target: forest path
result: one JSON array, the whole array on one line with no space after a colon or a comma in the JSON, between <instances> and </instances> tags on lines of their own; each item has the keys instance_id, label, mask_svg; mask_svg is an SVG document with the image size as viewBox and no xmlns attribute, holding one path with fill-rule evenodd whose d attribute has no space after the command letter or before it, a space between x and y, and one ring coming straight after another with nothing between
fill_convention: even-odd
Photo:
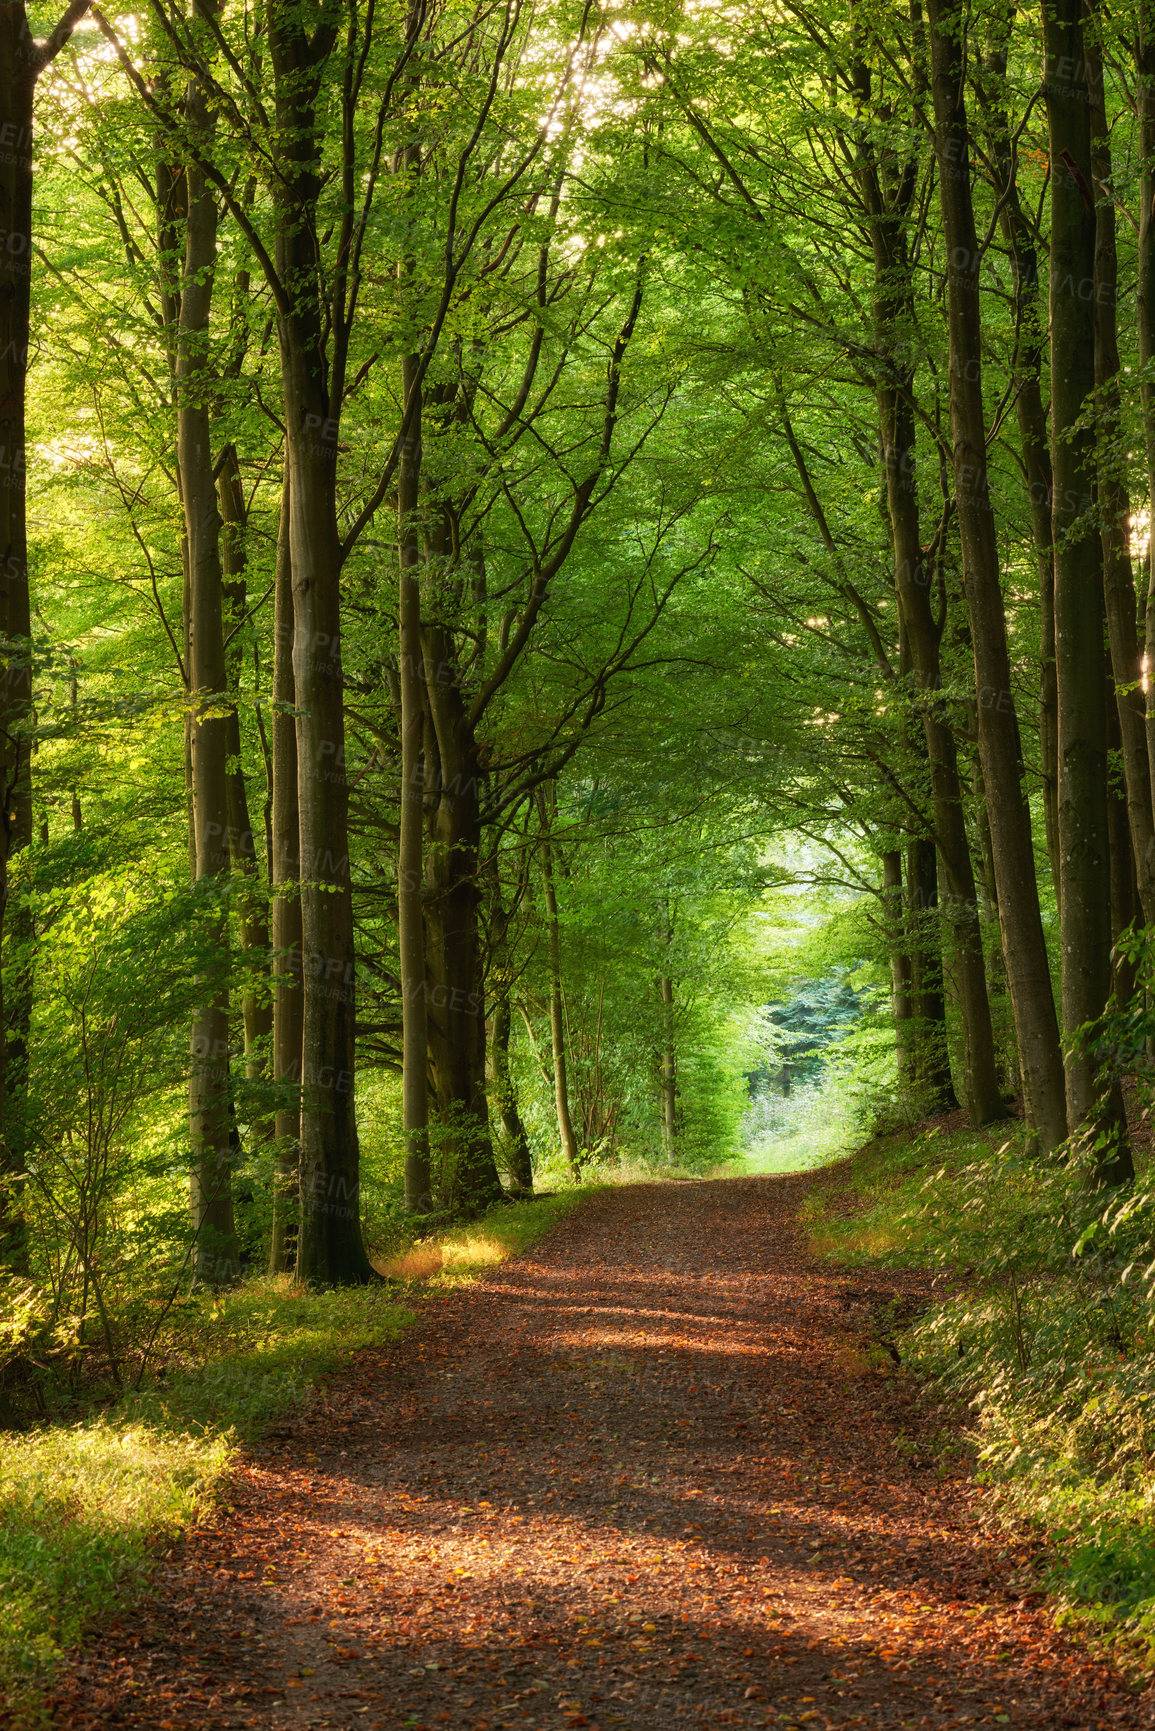
<instances>
[{"instance_id":1,"label":"forest path","mask_svg":"<svg viewBox=\"0 0 1155 1731\"><path fill-rule=\"evenodd\" d=\"M1015 1558L983 1538L968 1511L969 1491L918 1463L922 1423L898 1377L869 1369L847 1332L854 1305L895 1287L812 1263L794 1221L811 1177L632 1186L601 1193L535 1247L481 1284L432 1303L398 1346L360 1356L287 1436L251 1454L234 1479L229 1510L172 1552L140 1614L83 1653L54 1702L59 1726L242 1727L516 1728L724 1726L1138 1726L1155 1724L1155 1709L1053 1629L1012 1582Z\"/></svg>"}]
</instances>

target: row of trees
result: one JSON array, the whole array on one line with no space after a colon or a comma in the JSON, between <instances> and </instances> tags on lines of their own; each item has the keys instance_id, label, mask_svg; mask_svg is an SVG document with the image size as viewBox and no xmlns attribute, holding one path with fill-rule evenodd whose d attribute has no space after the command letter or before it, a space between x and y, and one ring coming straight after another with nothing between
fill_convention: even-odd
<instances>
[{"instance_id":1,"label":"row of trees","mask_svg":"<svg viewBox=\"0 0 1155 1731\"><path fill-rule=\"evenodd\" d=\"M1151 67L1146 18L1049 3L1044 16L978 0L916 5L613 9L590 4L157 3L122 18L74 5L38 46L21 11L0 74L11 132L5 262L5 743L3 1260L28 1268L30 1200L66 1147L88 1176L151 1117L159 1196L181 1145L193 1190L186 1258L209 1281L239 1270L238 1164L258 1151L273 1182L270 1265L318 1281L365 1280L357 1076L396 1075L409 1210L480 1208L534 1176L519 1088L547 1086L566 1162L620 1135L628 1099L646 1098L655 1147L702 1144L707 1090L687 1078L750 985L733 941L767 881L767 837L790 833L801 873L861 890L892 979L898 1068L910 1099L986 1122L1022 1105L1041 1150L1094 1125L1104 1180L1131 1170L1119 1080L1087 1036L1111 997L1113 939L1136 917L1155 919L1144 530L1155 456L1150 420ZM566 936L579 885L602 884L607 920L591 973ZM611 1088L596 1031L631 1023ZM84 1175L64 1242L90 1211ZM181 1134L172 1091L181 1073L190 1093ZM35 356L26 464L25 374Z\"/></svg>"},{"instance_id":2,"label":"row of trees","mask_svg":"<svg viewBox=\"0 0 1155 1731\"><path fill-rule=\"evenodd\" d=\"M959 5L835 12L791 6L787 19L662 59L691 136L677 155L705 222L724 229L742 271L750 367L761 361L766 421L811 537L792 624L810 637L806 676L833 751L800 796L822 834L851 821L878 861L878 916L889 932L900 1063L921 1066L933 1104L953 1105L942 967L957 1024L959 1093L976 1124L1004 1115L1015 1084L1039 1148L1049 1151L1093 1125L1100 1177L1119 1182L1132 1171L1118 1077L1092 1032L1112 994L1112 941L1137 916L1150 921L1150 701L1147 682L1150 353L1146 250L1152 234L1149 23L1133 11L1113 18L1061 2L1038 13ZM782 588L766 570L760 588L779 618ZM999 1051L1000 998L1008 1006L1014 1037ZM1054 908L1059 942L1048 946L1044 917ZM836 669L847 696L828 696ZM1137 301L1119 294L1138 275Z\"/></svg>"},{"instance_id":3,"label":"row of trees","mask_svg":"<svg viewBox=\"0 0 1155 1731\"><path fill-rule=\"evenodd\" d=\"M671 963L734 922L710 904L717 875L677 866L695 834L722 857L742 845L740 825L669 772L668 704L652 700L656 682L677 676L704 729L726 713L708 681L717 659L698 618L718 550L718 512L701 512L700 439L678 404L688 332L634 189L647 170L647 125L601 113L612 22L591 8L291 6L107 16L74 8L47 49L26 49L39 68L82 28L40 95L36 229L22 259L37 259L32 416L34 547L35 630L11 621L10 821L21 823L4 901L8 1040L1 1195L6 1264L24 1273L44 1250L28 1229L46 1195L87 1291L110 1169L131 1134L153 1124L153 1180L172 1178L175 1080L187 1074L191 1231L181 1263L213 1283L240 1272L246 1155L274 1171L269 1261L310 1281L365 1280L356 1078L380 1065L399 1076L407 1206L478 1209L504 1194L494 1143L516 1188L533 1184L513 1073L531 1051L550 1082L561 1149L574 1172L591 1146L612 1144L636 1084L618 1062L612 1098L596 1031L621 1025L620 1005L601 1012L571 1085L566 1046L590 1038L564 981L566 903L615 840L630 858L619 935L602 949L632 971L636 1066L668 1159L684 1131L675 1032L697 1013L689 986L676 1003ZM182 1023L192 1034L182 1063L171 1038ZM6 496L24 499L23 461ZM66 1148L67 1184L49 1177Z\"/></svg>"}]
</instances>

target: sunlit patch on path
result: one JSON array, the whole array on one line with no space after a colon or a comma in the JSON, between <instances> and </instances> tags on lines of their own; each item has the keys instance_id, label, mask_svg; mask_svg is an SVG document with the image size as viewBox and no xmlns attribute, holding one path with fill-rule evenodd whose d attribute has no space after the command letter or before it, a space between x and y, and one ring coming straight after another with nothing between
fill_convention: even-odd
<instances>
[{"instance_id":1,"label":"sunlit patch on path","mask_svg":"<svg viewBox=\"0 0 1155 1731\"><path fill-rule=\"evenodd\" d=\"M394 1349L360 1357L339 1385L239 1471L230 1510L168 1557L143 1612L80 1659L55 1706L60 1726L244 1727L512 1728L722 1726L1150 1726L1153 1708L1053 1630L1015 1582L1016 1559L984 1539L970 1517L965 1483L945 1481L925 1461L919 1420L899 1379L872 1369L844 1332L845 1277L805 1258L792 1219L807 1178L632 1187L602 1194L520 1261L504 1265L489 1282L430 1304L423 1321Z\"/></svg>"}]
</instances>

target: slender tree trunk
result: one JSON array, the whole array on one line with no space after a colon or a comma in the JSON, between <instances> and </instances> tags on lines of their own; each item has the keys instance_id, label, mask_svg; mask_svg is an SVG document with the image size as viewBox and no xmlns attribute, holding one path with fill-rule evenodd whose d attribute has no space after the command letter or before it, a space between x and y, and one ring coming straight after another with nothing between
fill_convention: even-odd
<instances>
[{"instance_id":1,"label":"slender tree trunk","mask_svg":"<svg viewBox=\"0 0 1155 1731\"><path fill-rule=\"evenodd\" d=\"M231 702L227 717L227 791L230 864L234 879L241 949L249 964L242 1002L246 1080L254 1091L249 1113L263 1141L273 1134L272 1118L265 1103L271 1076L272 999L267 987L271 943L267 897L252 820L243 765L239 702L243 651L243 624L247 607L246 512L235 450L230 448L218 481L218 498L222 523L221 546L226 632L226 669Z\"/></svg>"},{"instance_id":2,"label":"slender tree trunk","mask_svg":"<svg viewBox=\"0 0 1155 1731\"><path fill-rule=\"evenodd\" d=\"M508 982L498 980L492 990L487 1072L490 1108L498 1124L502 1147L514 1189L522 1195L531 1195L533 1190L533 1167L528 1135L521 1117L510 1062L510 1047L512 1018Z\"/></svg>"},{"instance_id":3,"label":"slender tree trunk","mask_svg":"<svg viewBox=\"0 0 1155 1731\"><path fill-rule=\"evenodd\" d=\"M1042 388L1042 369L1047 333L1041 306L1037 248L1019 197L1013 142L1006 101L1007 40L1013 15L1009 10L995 15L996 45L986 62L980 94L989 121L990 155L996 170L1000 226L1014 272L1013 312L1015 340L1013 372L1016 411L1039 579L1040 607L1040 694L1038 718L1045 830L1054 891L1058 903L1061 881L1058 814L1058 710L1054 623L1054 557L1052 515L1052 472Z\"/></svg>"},{"instance_id":4,"label":"slender tree trunk","mask_svg":"<svg viewBox=\"0 0 1155 1731\"><path fill-rule=\"evenodd\" d=\"M227 757L229 739L227 674L225 663L220 529L207 398L207 350L217 243L217 206L201 171L191 164L186 170L188 197L184 275L177 341L177 444L188 558L188 672L190 693L192 786L197 882L218 905L211 926L218 953L211 964L218 978L194 1018L191 1037L190 1134L192 1153L192 1223L197 1235L196 1265L199 1278L216 1285L239 1276L239 1249L233 1220L228 974L228 920L223 898L229 872ZM193 83L186 103L190 129L202 142L211 125L203 92Z\"/></svg>"},{"instance_id":5,"label":"slender tree trunk","mask_svg":"<svg viewBox=\"0 0 1155 1731\"><path fill-rule=\"evenodd\" d=\"M994 862L994 850L990 827L990 817L982 773L981 761L976 755L972 762L972 780L974 791L974 821L977 838L982 922L993 933L993 941L988 947L990 951L990 972L1005 984L1005 961L1002 955L998 910L998 893Z\"/></svg>"},{"instance_id":6,"label":"slender tree trunk","mask_svg":"<svg viewBox=\"0 0 1155 1731\"><path fill-rule=\"evenodd\" d=\"M928 8L940 197L947 243L951 426L957 503L979 707L979 749L989 806L1003 944L1017 1036L1027 1119L1044 1150L1060 1144L1067 1133L1062 1061L1038 900L1029 810L1024 792L1020 744L1012 690L996 531L987 473L978 274L979 262L971 189L961 44L962 20L958 0L930 0Z\"/></svg>"},{"instance_id":7,"label":"slender tree trunk","mask_svg":"<svg viewBox=\"0 0 1155 1731\"><path fill-rule=\"evenodd\" d=\"M1040 694L1038 716L1045 835L1056 906L1061 915L1062 876L1060 859L1058 804L1058 696L1055 645L1054 560L1052 547L1048 555L1040 551L1038 558L1040 578Z\"/></svg>"},{"instance_id":8,"label":"slender tree trunk","mask_svg":"<svg viewBox=\"0 0 1155 1731\"><path fill-rule=\"evenodd\" d=\"M422 460L422 482L428 619L422 626L421 695L425 706L424 763L425 824L424 917L427 1046L441 1187L448 1202L474 1212L503 1196L489 1125L485 981L482 961L480 861L483 835L481 752L465 686L457 634L447 618L442 596L453 586L472 598L478 618L484 617L486 577L480 538L462 541L456 505L445 488L446 435L468 417L470 387L456 382L426 393L426 460Z\"/></svg>"},{"instance_id":9,"label":"slender tree trunk","mask_svg":"<svg viewBox=\"0 0 1155 1731\"><path fill-rule=\"evenodd\" d=\"M359 1149L355 1113L355 960L349 854L339 575L341 562L334 498L335 435L327 433L311 360L317 344L287 327L283 344L290 499L290 546L294 608L294 681L296 700L303 983L304 990L298 1275L307 1283L354 1284L372 1277L360 1230Z\"/></svg>"},{"instance_id":10,"label":"slender tree trunk","mask_svg":"<svg viewBox=\"0 0 1155 1731\"><path fill-rule=\"evenodd\" d=\"M298 8L273 0L269 36L276 94L279 153L276 265L283 296L276 319L284 393L294 620L293 668L297 726L303 986L302 1091L298 1276L321 1285L362 1283L373 1277L361 1235L359 1153L355 1106L355 952L349 852L340 579L343 557L337 518L336 469L341 396L331 399L327 354L327 318L318 271L317 210L322 188L317 101L331 21L323 19L310 37Z\"/></svg>"},{"instance_id":11,"label":"slender tree trunk","mask_svg":"<svg viewBox=\"0 0 1155 1731\"><path fill-rule=\"evenodd\" d=\"M283 484L275 570L272 742L273 763L270 873L272 886L273 1079L278 1101L274 1127L277 1149L270 1265L271 1273L291 1272L296 1266L300 1200L300 1151L303 1018L301 951L300 842L293 651L293 607L288 469Z\"/></svg>"},{"instance_id":12,"label":"slender tree trunk","mask_svg":"<svg viewBox=\"0 0 1155 1731\"><path fill-rule=\"evenodd\" d=\"M1137 602L1130 552L1130 499L1120 467L1124 433L1119 382L1120 366L1117 336L1118 272L1114 205L1110 196L1100 196L1096 202L1094 276L1094 370L1099 436L1097 482L1104 597L1117 718L1116 734L1121 752L1129 834L1133 846L1139 892L1146 924L1155 923L1155 829L1137 619ZM1098 187L1112 186L1112 163L1104 101L1103 75L1098 42L1089 34L1086 47L1093 179ZM1112 854L1112 876L1123 869ZM1118 837L1117 818L1111 825Z\"/></svg>"},{"instance_id":13,"label":"slender tree trunk","mask_svg":"<svg viewBox=\"0 0 1155 1731\"><path fill-rule=\"evenodd\" d=\"M668 962L658 977L657 986L659 995L661 1036L659 1059L660 1116L663 1156L667 1162L673 1162L677 1149L677 1062L674 982L668 967L674 936L674 925L669 895L664 897L661 913L661 935Z\"/></svg>"},{"instance_id":14,"label":"slender tree trunk","mask_svg":"<svg viewBox=\"0 0 1155 1731\"><path fill-rule=\"evenodd\" d=\"M407 1209L419 1212L430 1210L432 1181L428 1132L428 1013L423 900L424 854L424 791L423 746L425 715L420 576L421 544L416 515L419 507L422 422L416 360L409 356L402 369L403 400L414 404L411 431L401 454L398 476L400 570L399 617L399 671L401 722L401 770L398 872L398 942L403 1015L402 1106L405 1147L405 1197Z\"/></svg>"},{"instance_id":15,"label":"slender tree trunk","mask_svg":"<svg viewBox=\"0 0 1155 1731\"><path fill-rule=\"evenodd\" d=\"M564 1008L562 985L560 924L554 876L554 860L551 836L554 799L552 789L549 798L544 793L538 798L541 820L541 855L550 973L550 1023L555 1106L562 1151L575 1178L580 1176L580 1154L570 1111L567 1071Z\"/></svg>"},{"instance_id":16,"label":"slender tree trunk","mask_svg":"<svg viewBox=\"0 0 1155 1731\"><path fill-rule=\"evenodd\" d=\"M182 529L181 537L182 573L182 646L184 658L184 692L185 708L182 743L187 847L190 883L197 880L197 858L196 827L193 796L193 754L192 745L194 721L189 676L189 626L191 599L187 533ZM177 475L183 510L183 489L180 485L178 465Z\"/></svg>"},{"instance_id":17,"label":"slender tree trunk","mask_svg":"<svg viewBox=\"0 0 1155 1731\"><path fill-rule=\"evenodd\" d=\"M972 757L971 769L974 794L974 827L976 833L981 902L981 924L984 935L988 992L996 1025L996 1053L1000 1090L1005 1098L1013 1098L1022 1091L1014 1039L999 1041L998 1027L1000 1010L1005 1013L1007 1006L1007 980L999 917L997 881L989 810L980 759L976 752Z\"/></svg>"},{"instance_id":18,"label":"slender tree trunk","mask_svg":"<svg viewBox=\"0 0 1155 1731\"><path fill-rule=\"evenodd\" d=\"M925 738L933 802L935 838L942 867L943 900L953 939L954 971L965 1045L965 1086L968 1110L975 1126L1005 1115L998 1087L974 881L964 821L955 742L942 692L939 626L931 606L930 587L937 573L922 551L917 487L913 367L903 359L903 334L911 319L911 271L904 232L916 181L911 163L894 182L865 148L859 153L859 183L869 215L874 264L875 331L881 360L877 387L880 434L892 541L895 583ZM860 67L858 77L864 105L869 99L868 73Z\"/></svg>"},{"instance_id":19,"label":"slender tree trunk","mask_svg":"<svg viewBox=\"0 0 1155 1731\"><path fill-rule=\"evenodd\" d=\"M1076 1040L1077 1030L1100 1017L1109 997L1111 944L1107 816L1106 683L1104 675L1101 549L1093 526L1095 430L1082 419L1095 384L1095 312L1087 286L1095 283L1096 224L1092 173L1089 95L1081 0L1049 0L1044 9L1047 105L1051 158L1051 405L1053 438L1056 646L1059 700L1059 809L1062 877L1061 914L1064 1031L1068 1044L1066 1071L1067 1116L1074 1131L1102 1104L1114 1122L1115 1148L1100 1160L1100 1178L1119 1183L1132 1173L1125 1128L1109 1100L1102 1100L1093 1048Z\"/></svg>"},{"instance_id":20,"label":"slender tree trunk","mask_svg":"<svg viewBox=\"0 0 1155 1731\"><path fill-rule=\"evenodd\" d=\"M398 458L399 607L398 611L401 754L398 873L398 943L403 1022L402 1047L402 1109L405 1156L404 1178L406 1207L417 1213L433 1208L433 1162L429 1126L430 1106L429 993L424 902L426 787L434 765L426 763L425 742L431 720L425 680L422 626L422 536L419 524L425 420L424 384L418 355L410 353L401 360L402 411L409 416L409 429ZM422 174L422 142L412 129L395 157L394 170L403 177L407 204ZM407 0L406 39L411 48L419 38L423 14L422 0ZM407 244L396 273L403 288L417 270L412 248ZM419 79L413 65L407 78L414 95Z\"/></svg>"},{"instance_id":21,"label":"slender tree trunk","mask_svg":"<svg viewBox=\"0 0 1155 1731\"><path fill-rule=\"evenodd\" d=\"M661 1011L660 1092L662 1148L664 1160L672 1163L676 1156L677 1130L677 1072L674 1011L674 985L670 976L664 973L657 978Z\"/></svg>"},{"instance_id":22,"label":"slender tree trunk","mask_svg":"<svg viewBox=\"0 0 1155 1731\"><path fill-rule=\"evenodd\" d=\"M526 1196L533 1193L533 1167L528 1135L521 1117L510 1064L511 1008L508 948L508 915L501 904L499 890L495 883L491 899L490 997L491 1007L487 1067L490 1110L498 1125L504 1157L515 1189Z\"/></svg>"},{"instance_id":23,"label":"slender tree trunk","mask_svg":"<svg viewBox=\"0 0 1155 1731\"><path fill-rule=\"evenodd\" d=\"M938 902L938 862L935 841L925 836L912 841L907 852L907 914L911 963L911 997L916 1037L916 1072L928 1095L928 1110L944 1114L958 1107L950 1066L942 952L942 933Z\"/></svg>"},{"instance_id":24,"label":"slender tree trunk","mask_svg":"<svg viewBox=\"0 0 1155 1731\"><path fill-rule=\"evenodd\" d=\"M0 1269L28 1272L28 1233L22 1202L28 1156L24 1119L27 1037L30 1008L30 978L18 955L28 939L12 882L16 860L31 842L32 818L29 720L31 707L30 602L26 525L25 408L29 340L33 170L32 147L33 101L38 66L24 6L7 4L0 13L0 127L15 143L0 155L0 225L6 238L0 257L0 462L5 470L0 495L0 625L4 650L0 684L0 772L3 782L0 810L0 957L8 974L7 989L0 998Z\"/></svg>"},{"instance_id":25,"label":"slender tree trunk","mask_svg":"<svg viewBox=\"0 0 1155 1731\"><path fill-rule=\"evenodd\" d=\"M469 727L449 632L431 624L424 629L424 697L428 706L426 761L427 814L424 904L428 1050L447 1201L472 1211L500 1198L503 1192L494 1157L488 1119L485 998L480 945L481 896L479 866L482 836L479 755ZM437 552L438 568L445 569L446 548Z\"/></svg>"},{"instance_id":26,"label":"slender tree trunk","mask_svg":"<svg viewBox=\"0 0 1155 1731\"><path fill-rule=\"evenodd\" d=\"M914 668L926 742L932 792L936 842L943 875L945 909L953 938L953 969L965 1041L965 1087L968 1112L976 1127L1006 1115L998 1088L993 1035L986 984L976 890L964 816L956 747L941 689L938 631L931 610L929 591L932 574L923 561L915 475L913 407L907 393L884 385L880 392L881 422L894 550L895 579Z\"/></svg>"},{"instance_id":27,"label":"slender tree trunk","mask_svg":"<svg viewBox=\"0 0 1155 1731\"><path fill-rule=\"evenodd\" d=\"M0 639L3 645L0 698L0 961L11 973L8 993L0 998L0 1269L28 1272L28 1234L21 1196L28 1169L24 1104L32 985L30 965L11 953L30 946L29 916L13 907L12 878L16 857L30 845L32 834L30 727L32 705L31 614L26 511L26 392L29 349L33 244L33 129L35 85L40 74L64 46L87 9L88 0L72 0L42 46L34 41L23 0L11 0L0 9L0 134L6 142L0 160L0 334L0 460L5 472L0 494Z\"/></svg>"},{"instance_id":28,"label":"slender tree trunk","mask_svg":"<svg viewBox=\"0 0 1155 1731\"><path fill-rule=\"evenodd\" d=\"M1112 997L1118 1005L1127 1006L1136 992L1136 976L1134 965L1117 951L1118 938L1141 915L1127 798L1113 774L1108 793L1108 824L1110 859L1110 887L1112 954ZM1115 755L1121 751L1120 717L1116 705L1109 696L1107 706L1107 737L1109 754Z\"/></svg>"},{"instance_id":29,"label":"slender tree trunk","mask_svg":"<svg viewBox=\"0 0 1155 1731\"><path fill-rule=\"evenodd\" d=\"M914 1079L911 1043L911 960L903 904L902 854L897 848L882 854L883 879L881 896L883 920L890 960L892 1011L895 1025L897 1070L900 1087L904 1092L908 1091Z\"/></svg>"},{"instance_id":30,"label":"slender tree trunk","mask_svg":"<svg viewBox=\"0 0 1155 1731\"><path fill-rule=\"evenodd\" d=\"M487 863L486 876L489 917L489 949L488 996L491 1008L487 1054L487 1084L491 1119L497 1122L504 1156L514 1188L525 1195L533 1192L533 1166L528 1136L520 1112L510 1062L510 1049L512 1016L509 944L510 913L503 904L496 843Z\"/></svg>"},{"instance_id":31,"label":"slender tree trunk","mask_svg":"<svg viewBox=\"0 0 1155 1731\"><path fill-rule=\"evenodd\" d=\"M1140 396L1145 445L1148 502L1155 501L1155 0L1137 0L1134 45L1136 77L1136 104L1140 125L1137 154L1139 164L1137 326L1140 373ZM1148 764L1152 787L1152 804L1155 808L1155 676L1155 588L1155 533L1149 533L1144 639L1145 660L1148 671L1145 710Z\"/></svg>"},{"instance_id":32,"label":"slender tree trunk","mask_svg":"<svg viewBox=\"0 0 1155 1731\"><path fill-rule=\"evenodd\" d=\"M466 416L470 390L455 383L431 392L426 399L430 462L423 465L425 559L429 571L428 620L422 627L423 681L421 689L426 711L424 770L426 827L424 920L428 1050L443 1191L450 1204L475 1211L503 1196L489 1126L485 986L482 961L480 860L483 834L481 754L466 695L456 634L446 618L442 596L455 583L482 610L486 570L479 543L461 542L459 517L438 467L445 449L445 435Z\"/></svg>"}]
</instances>

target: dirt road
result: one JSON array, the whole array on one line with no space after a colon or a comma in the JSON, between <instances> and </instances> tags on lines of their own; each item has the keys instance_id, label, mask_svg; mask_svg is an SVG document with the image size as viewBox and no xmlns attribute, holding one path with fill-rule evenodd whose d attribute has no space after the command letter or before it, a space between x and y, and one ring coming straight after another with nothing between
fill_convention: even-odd
<instances>
[{"instance_id":1,"label":"dirt road","mask_svg":"<svg viewBox=\"0 0 1155 1731\"><path fill-rule=\"evenodd\" d=\"M172 1552L139 1615L83 1653L54 1704L59 1726L242 1727L514 1728L724 1726L1152 1726L1155 1708L1058 1633L1015 1578L1022 1561L981 1536L965 1481L942 1480L901 1377L870 1367L852 1341L873 1280L813 1265L793 1222L805 1177L626 1187L600 1194L530 1252L477 1286L434 1302L399 1346L360 1358L309 1414L244 1462L220 1519Z\"/></svg>"}]
</instances>

